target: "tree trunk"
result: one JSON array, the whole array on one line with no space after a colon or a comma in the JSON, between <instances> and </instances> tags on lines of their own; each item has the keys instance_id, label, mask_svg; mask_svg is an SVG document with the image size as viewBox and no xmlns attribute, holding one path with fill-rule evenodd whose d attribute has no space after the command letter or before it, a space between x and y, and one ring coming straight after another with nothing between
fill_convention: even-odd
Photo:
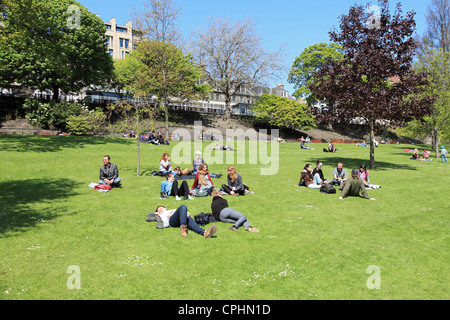
<instances>
[{"instance_id":1,"label":"tree trunk","mask_svg":"<svg viewBox=\"0 0 450 320\"><path fill-rule=\"evenodd\" d=\"M225 101L225 116L226 120L230 120L231 118L231 100L227 97Z\"/></svg>"},{"instance_id":2,"label":"tree trunk","mask_svg":"<svg viewBox=\"0 0 450 320\"><path fill-rule=\"evenodd\" d=\"M58 101L59 99L59 87L55 85L53 87L53 99L54 101Z\"/></svg>"},{"instance_id":3,"label":"tree trunk","mask_svg":"<svg viewBox=\"0 0 450 320\"><path fill-rule=\"evenodd\" d=\"M374 124L375 124L373 119L370 119L369 124L370 122L370 169L374 169L375 167L375 161L374 152L375 148L374 137Z\"/></svg>"},{"instance_id":4,"label":"tree trunk","mask_svg":"<svg viewBox=\"0 0 450 320\"><path fill-rule=\"evenodd\" d=\"M139 177L140 175L140 143L139 134L137 134L137 171L136 176Z\"/></svg>"},{"instance_id":5,"label":"tree trunk","mask_svg":"<svg viewBox=\"0 0 450 320\"><path fill-rule=\"evenodd\" d=\"M136 176L139 177L140 175L140 139L139 135L141 130L140 131L139 122L139 107L140 105L138 103L137 110L137 123L136 127L137 145L137 169Z\"/></svg>"},{"instance_id":6,"label":"tree trunk","mask_svg":"<svg viewBox=\"0 0 450 320\"><path fill-rule=\"evenodd\" d=\"M439 142L438 135L438 131L436 127L433 127L432 134L432 150L434 150L438 159L439 155L439 148L438 146Z\"/></svg>"},{"instance_id":7,"label":"tree trunk","mask_svg":"<svg viewBox=\"0 0 450 320\"><path fill-rule=\"evenodd\" d=\"M169 112L167 104L166 104L163 106L165 111L165 140L169 140Z\"/></svg>"}]
</instances>

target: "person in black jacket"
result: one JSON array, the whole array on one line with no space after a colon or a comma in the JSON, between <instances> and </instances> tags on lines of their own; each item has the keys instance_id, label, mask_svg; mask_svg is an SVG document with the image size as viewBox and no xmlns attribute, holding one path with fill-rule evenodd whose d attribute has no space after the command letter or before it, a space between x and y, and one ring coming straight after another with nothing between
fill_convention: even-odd
<instances>
[{"instance_id":1,"label":"person in black jacket","mask_svg":"<svg viewBox=\"0 0 450 320\"><path fill-rule=\"evenodd\" d=\"M100 177L99 184L108 185L112 187L120 187L121 185L121 180L119 177L119 173L117 165L111 163L110 160L110 156L106 154L103 158L103 164L104 164L100 169Z\"/></svg>"},{"instance_id":2,"label":"person in black jacket","mask_svg":"<svg viewBox=\"0 0 450 320\"><path fill-rule=\"evenodd\" d=\"M259 233L259 230L250 226L246 216L236 210L233 209L228 206L228 202L223 198L222 194L218 189L214 189L211 195L213 199L211 205L212 212L214 216L217 221L221 221L227 223L234 223L230 228L230 230L237 232L240 226L244 226L245 230L251 232Z\"/></svg>"}]
</instances>

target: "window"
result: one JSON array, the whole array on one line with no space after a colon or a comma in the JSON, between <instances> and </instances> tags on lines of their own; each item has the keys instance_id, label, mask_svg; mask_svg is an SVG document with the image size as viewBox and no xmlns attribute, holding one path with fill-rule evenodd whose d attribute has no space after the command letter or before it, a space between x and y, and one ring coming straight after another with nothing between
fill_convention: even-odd
<instances>
[{"instance_id":1,"label":"window","mask_svg":"<svg viewBox=\"0 0 450 320\"><path fill-rule=\"evenodd\" d=\"M119 27L116 27L116 31L119 32L127 33L129 31L125 28Z\"/></svg>"},{"instance_id":2,"label":"window","mask_svg":"<svg viewBox=\"0 0 450 320\"><path fill-rule=\"evenodd\" d=\"M109 53L112 57L113 55L113 49L109 49Z\"/></svg>"},{"instance_id":3,"label":"window","mask_svg":"<svg viewBox=\"0 0 450 320\"><path fill-rule=\"evenodd\" d=\"M128 49L129 47L129 40L127 39L119 38L119 42L120 48L123 48Z\"/></svg>"},{"instance_id":4,"label":"window","mask_svg":"<svg viewBox=\"0 0 450 320\"><path fill-rule=\"evenodd\" d=\"M106 36L107 44L107 45L111 47L112 45L113 47L113 37L111 36Z\"/></svg>"},{"instance_id":5,"label":"window","mask_svg":"<svg viewBox=\"0 0 450 320\"><path fill-rule=\"evenodd\" d=\"M106 28L106 30L111 30L111 25L109 24L105 24Z\"/></svg>"}]
</instances>

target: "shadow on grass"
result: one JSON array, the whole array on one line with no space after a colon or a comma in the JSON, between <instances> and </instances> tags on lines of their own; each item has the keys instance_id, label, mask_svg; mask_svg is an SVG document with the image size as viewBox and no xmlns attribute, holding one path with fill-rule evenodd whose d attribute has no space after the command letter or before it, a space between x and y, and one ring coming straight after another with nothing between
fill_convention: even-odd
<instances>
[{"instance_id":1,"label":"shadow on grass","mask_svg":"<svg viewBox=\"0 0 450 320\"><path fill-rule=\"evenodd\" d=\"M107 137L68 136L41 136L19 135L6 135L4 136L0 136L0 147L2 151L31 152L54 152L62 150L64 148L82 148L86 145L99 145L107 143L115 143L126 144L135 143L134 139L115 138Z\"/></svg>"},{"instance_id":2,"label":"shadow on grass","mask_svg":"<svg viewBox=\"0 0 450 320\"><path fill-rule=\"evenodd\" d=\"M366 158L357 158L339 157L338 153L334 153L332 154L328 153L324 153L324 156L320 158L324 165L335 167L338 162L342 162L345 169L350 173L352 169L359 169L360 165L364 163L370 171L370 161ZM417 169L415 166L403 163L392 162L388 162L380 161L375 158L375 170L409 170L416 171ZM310 163L314 169L315 164L318 159L312 159L304 163Z\"/></svg>"},{"instance_id":3,"label":"shadow on grass","mask_svg":"<svg viewBox=\"0 0 450 320\"><path fill-rule=\"evenodd\" d=\"M35 227L39 222L51 220L62 214L67 214L65 206L58 206L52 207L59 202L64 201L75 194L73 190L76 188L75 182L67 179L31 179L27 180L21 180L2 182L0 184L0 238L6 236L5 234L11 232L19 232L26 231L30 228ZM39 205L40 209L36 209L34 205Z\"/></svg>"}]
</instances>

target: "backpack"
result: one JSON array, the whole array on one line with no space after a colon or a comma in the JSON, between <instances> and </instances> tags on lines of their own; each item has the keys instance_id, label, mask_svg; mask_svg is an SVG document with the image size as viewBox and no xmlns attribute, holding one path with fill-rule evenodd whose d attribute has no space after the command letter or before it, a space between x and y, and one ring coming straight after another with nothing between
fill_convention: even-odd
<instances>
[{"instance_id":1,"label":"backpack","mask_svg":"<svg viewBox=\"0 0 450 320\"><path fill-rule=\"evenodd\" d=\"M217 222L217 221L213 215L212 213L206 213L202 212L199 214L194 216L194 219L198 225L203 226L208 224L212 222Z\"/></svg>"},{"instance_id":2,"label":"backpack","mask_svg":"<svg viewBox=\"0 0 450 320\"><path fill-rule=\"evenodd\" d=\"M320 192L322 193L331 194L335 194L336 192L336 190L333 185L329 184L323 184L320 188Z\"/></svg>"}]
</instances>

